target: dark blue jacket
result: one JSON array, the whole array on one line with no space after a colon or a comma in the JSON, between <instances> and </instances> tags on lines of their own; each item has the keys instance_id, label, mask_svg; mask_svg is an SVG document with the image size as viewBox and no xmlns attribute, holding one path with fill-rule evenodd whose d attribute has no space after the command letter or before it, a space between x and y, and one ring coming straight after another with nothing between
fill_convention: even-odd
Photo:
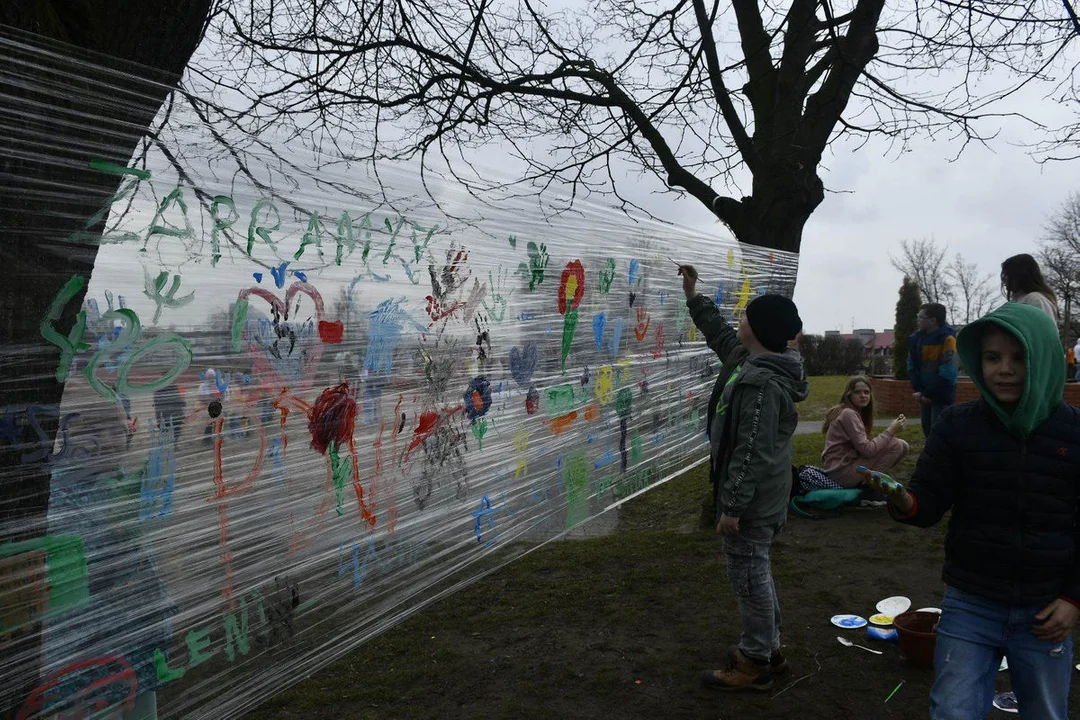
<instances>
[{"instance_id":1,"label":"dark blue jacket","mask_svg":"<svg viewBox=\"0 0 1080 720\"><path fill-rule=\"evenodd\" d=\"M992 600L1018 605L1046 603L1062 595L1080 604L1080 502L1080 410L1063 403L1025 440L1009 432L984 400L946 407L927 441L909 488L916 499L915 511L900 521L924 527L937 523L947 510L952 510L945 542L946 558L942 576L946 584Z\"/></svg>"}]
</instances>

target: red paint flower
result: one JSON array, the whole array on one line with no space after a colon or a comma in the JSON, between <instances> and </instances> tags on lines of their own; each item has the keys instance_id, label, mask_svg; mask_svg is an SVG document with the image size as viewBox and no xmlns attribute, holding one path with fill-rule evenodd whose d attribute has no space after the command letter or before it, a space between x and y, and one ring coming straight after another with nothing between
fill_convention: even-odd
<instances>
[{"instance_id":1,"label":"red paint flower","mask_svg":"<svg viewBox=\"0 0 1080 720\"><path fill-rule=\"evenodd\" d=\"M576 310L581 302L585 289L585 271L579 259L569 262L563 272L558 292L558 310L560 314L565 315L568 309Z\"/></svg>"},{"instance_id":2,"label":"red paint flower","mask_svg":"<svg viewBox=\"0 0 1080 720\"><path fill-rule=\"evenodd\" d=\"M319 453L324 455L332 441L339 447L349 444L352 439L357 411L356 404L351 395L350 388L346 382L334 387L326 388L320 395L312 407L309 419L309 431L312 437L311 447Z\"/></svg>"}]
</instances>

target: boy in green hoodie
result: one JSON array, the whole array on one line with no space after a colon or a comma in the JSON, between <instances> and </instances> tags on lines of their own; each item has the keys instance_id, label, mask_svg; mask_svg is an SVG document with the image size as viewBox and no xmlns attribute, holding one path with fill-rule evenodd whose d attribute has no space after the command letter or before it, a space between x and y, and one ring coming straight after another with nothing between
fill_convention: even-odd
<instances>
[{"instance_id":1,"label":"boy in green hoodie","mask_svg":"<svg viewBox=\"0 0 1080 720\"><path fill-rule=\"evenodd\" d=\"M1008 659L1012 684L1023 716L1045 720L1067 720L1073 649L1072 633L1080 611L1080 412L1063 402L1064 362L1054 321L1034 306L1010 303L962 329L957 341L961 361L982 395L980 400L946 409L932 431L907 489L882 485L880 474L868 479L889 495L890 513L899 521L923 527L934 525L951 508L943 578L946 584L935 654L935 681L930 695L932 720L982 719L991 710L995 678L1002 655Z\"/></svg>"},{"instance_id":2,"label":"boy in green hoodie","mask_svg":"<svg viewBox=\"0 0 1080 720\"><path fill-rule=\"evenodd\" d=\"M788 669L780 650L780 611L771 571L770 548L785 523L791 484L791 438L799 419L795 405L809 394L800 354L786 346L801 331L802 323L793 301L780 295L762 295L750 302L736 333L710 298L696 292L697 272L687 264L679 269L690 315L722 362L708 407L708 430L711 446L711 472L716 510L717 533L723 535L729 579L738 598L742 632L739 644L729 649L727 669L703 673L704 685L725 690L766 690L771 687L773 675Z\"/></svg>"}]
</instances>

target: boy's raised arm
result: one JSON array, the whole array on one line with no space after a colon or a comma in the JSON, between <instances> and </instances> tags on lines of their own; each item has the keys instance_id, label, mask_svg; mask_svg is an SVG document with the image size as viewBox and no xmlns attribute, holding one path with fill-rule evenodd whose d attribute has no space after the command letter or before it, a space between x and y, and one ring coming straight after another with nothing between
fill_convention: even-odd
<instances>
[{"instance_id":1,"label":"boy's raised arm","mask_svg":"<svg viewBox=\"0 0 1080 720\"><path fill-rule=\"evenodd\" d=\"M725 321L719 310L711 299L697 292L698 273L692 265L679 265L678 275L682 278L683 288L692 320L705 336L708 345L719 357L725 363L729 355L739 344L736 331Z\"/></svg>"},{"instance_id":2,"label":"boy's raised arm","mask_svg":"<svg viewBox=\"0 0 1080 720\"><path fill-rule=\"evenodd\" d=\"M721 361L726 361L728 356L739 344L737 333L725 319L711 298L701 294L697 294L686 302L693 322L705 336L708 346L717 354Z\"/></svg>"}]
</instances>

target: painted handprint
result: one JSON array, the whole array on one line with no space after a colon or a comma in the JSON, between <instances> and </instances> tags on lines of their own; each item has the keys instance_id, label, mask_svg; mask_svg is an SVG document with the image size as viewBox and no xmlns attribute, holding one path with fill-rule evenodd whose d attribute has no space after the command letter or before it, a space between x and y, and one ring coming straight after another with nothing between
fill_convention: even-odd
<instances>
[{"instance_id":1,"label":"painted handprint","mask_svg":"<svg viewBox=\"0 0 1080 720\"><path fill-rule=\"evenodd\" d=\"M636 310L637 325L634 330L635 336L639 342L644 340L647 335L651 321L651 317L644 307L638 307Z\"/></svg>"},{"instance_id":2,"label":"painted handprint","mask_svg":"<svg viewBox=\"0 0 1080 720\"><path fill-rule=\"evenodd\" d=\"M508 272L501 265L494 276L489 270L490 296L490 304L488 298L483 299L483 305L489 316L496 322L502 322L507 308L508 296L503 294L508 278Z\"/></svg>"},{"instance_id":3,"label":"painted handprint","mask_svg":"<svg viewBox=\"0 0 1080 720\"><path fill-rule=\"evenodd\" d=\"M515 274L521 275L529 279L529 290L534 291L544 280L544 273L550 261L550 257L546 249L546 245L542 243L538 245L534 242L530 241L527 246L527 251L529 258L529 263L520 263Z\"/></svg>"},{"instance_id":4,"label":"painted handprint","mask_svg":"<svg viewBox=\"0 0 1080 720\"><path fill-rule=\"evenodd\" d=\"M446 263L440 270L433 264L429 265L429 271L434 299L442 301L453 292L464 285L471 275L471 271L466 269L469 253L463 245L459 249L456 242L452 240L446 252Z\"/></svg>"}]
</instances>

